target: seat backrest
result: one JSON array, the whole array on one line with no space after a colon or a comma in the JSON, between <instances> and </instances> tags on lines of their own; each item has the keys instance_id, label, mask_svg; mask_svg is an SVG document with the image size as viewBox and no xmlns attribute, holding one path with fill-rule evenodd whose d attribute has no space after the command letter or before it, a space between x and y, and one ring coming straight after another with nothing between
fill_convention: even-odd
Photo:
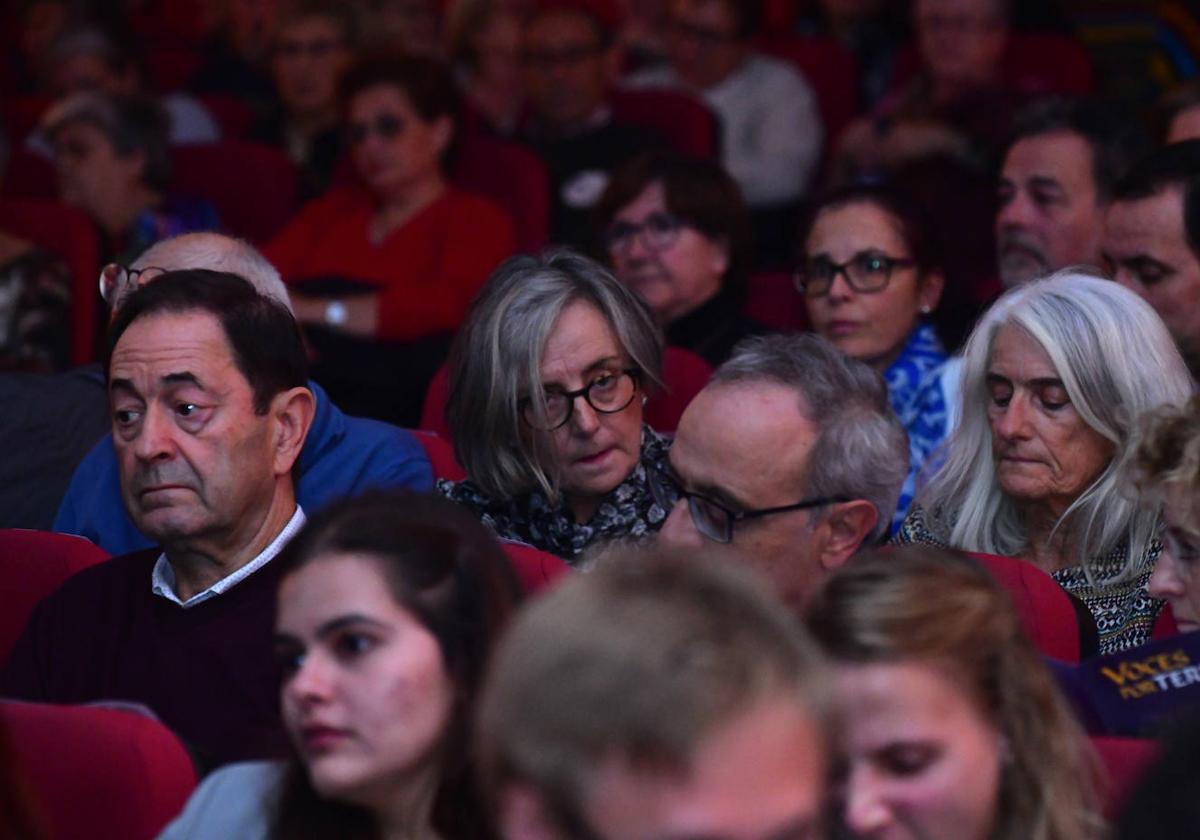
<instances>
[{"instance_id":1,"label":"seat backrest","mask_svg":"<svg viewBox=\"0 0 1200 840\"><path fill-rule=\"evenodd\" d=\"M228 233L258 243L265 242L277 233L298 209L296 169L283 151L268 145L245 141L226 141L221 143L188 145L172 147L172 190L181 194L197 196L209 201L217 211L222 227Z\"/></svg>"},{"instance_id":2,"label":"seat backrest","mask_svg":"<svg viewBox=\"0 0 1200 840\"><path fill-rule=\"evenodd\" d=\"M1148 739L1110 736L1091 736L1089 740L1099 759L1103 776L1099 782L1105 816L1111 818L1119 814L1143 776L1161 753L1161 747L1158 742Z\"/></svg>"},{"instance_id":3,"label":"seat backrest","mask_svg":"<svg viewBox=\"0 0 1200 840\"><path fill-rule=\"evenodd\" d=\"M213 93L197 96L198 100L213 117L219 125L222 139L228 140L237 140L245 137L254 119L254 111L246 101L228 94Z\"/></svg>"},{"instance_id":4,"label":"seat backrest","mask_svg":"<svg viewBox=\"0 0 1200 840\"><path fill-rule=\"evenodd\" d=\"M0 612L0 666L4 663L24 628L35 606L75 573L107 559L110 555L105 550L80 537L57 533L20 529L0 529Z\"/></svg>"},{"instance_id":5,"label":"seat backrest","mask_svg":"<svg viewBox=\"0 0 1200 840\"><path fill-rule=\"evenodd\" d=\"M507 211L514 221L519 250L536 252L548 244L550 216L550 181L545 165L535 153L518 143L471 134L462 138L452 175L453 182L463 189L489 198Z\"/></svg>"},{"instance_id":6,"label":"seat backrest","mask_svg":"<svg viewBox=\"0 0 1200 840\"><path fill-rule=\"evenodd\" d=\"M842 131L861 111L860 82L860 70L855 56L836 39L816 36L776 35L761 40L760 48L766 53L791 64L800 72L813 88L823 125L827 146L832 146Z\"/></svg>"},{"instance_id":7,"label":"seat backrest","mask_svg":"<svg viewBox=\"0 0 1200 840\"><path fill-rule=\"evenodd\" d=\"M715 158L719 151L719 126L717 118L705 104L691 95L680 91L654 88L638 89L623 88L613 90L609 98L615 120L652 129L664 138L673 150L680 154L697 157Z\"/></svg>"},{"instance_id":8,"label":"seat backrest","mask_svg":"<svg viewBox=\"0 0 1200 840\"><path fill-rule=\"evenodd\" d=\"M667 346L664 353L663 374L667 389L653 396L646 405L645 419L650 426L660 432L673 432L683 411L691 400L706 384L712 373L711 365L695 353L681 348ZM447 446L451 436L444 415L448 392L448 366L443 363L430 382L421 411L421 428L435 433L443 438L443 444Z\"/></svg>"},{"instance_id":9,"label":"seat backrest","mask_svg":"<svg viewBox=\"0 0 1200 840\"><path fill-rule=\"evenodd\" d=\"M99 247L95 229L91 221L83 211L51 199L0 199L0 228L27 239L63 258L69 268L72 280L71 329L71 359L73 364L84 364L93 358L99 306L98 278Z\"/></svg>"},{"instance_id":10,"label":"seat backrest","mask_svg":"<svg viewBox=\"0 0 1200 840\"><path fill-rule=\"evenodd\" d=\"M532 595L542 592L570 571L570 567L559 557L526 544L507 540L501 540L501 546L505 551L526 593Z\"/></svg>"},{"instance_id":11,"label":"seat backrest","mask_svg":"<svg viewBox=\"0 0 1200 840\"><path fill-rule=\"evenodd\" d=\"M452 445L447 437L443 437L439 432L424 428L411 431L421 443L430 462L435 479L447 479L453 481L463 480L467 477L464 469L457 462Z\"/></svg>"},{"instance_id":12,"label":"seat backrest","mask_svg":"<svg viewBox=\"0 0 1200 840\"><path fill-rule=\"evenodd\" d=\"M63 706L0 701L0 717L10 734L14 756L53 839L63 840L151 840L181 811L197 781L190 757L178 739L161 723L137 713L84 706Z\"/></svg>"},{"instance_id":13,"label":"seat backrest","mask_svg":"<svg viewBox=\"0 0 1200 840\"><path fill-rule=\"evenodd\" d=\"M742 307L742 315L774 331L789 332L805 331L811 327L802 296L796 289L791 274L786 272L765 272L751 275L748 279L746 298Z\"/></svg>"},{"instance_id":14,"label":"seat backrest","mask_svg":"<svg viewBox=\"0 0 1200 840\"><path fill-rule=\"evenodd\" d=\"M1156 640L1167 638L1178 634L1179 630L1170 603L1164 605L1157 618L1152 628L1151 635L1151 639Z\"/></svg>"},{"instance_id":15,"label":"seat backrest","mask_svg":"<svg viewBox=\"0 0 1200 840\"><path fill-rule=\"evenodd\" d=\"M1038 650L1047 656L1067 662L1078 663L1081 658L1081 636L1078 616L1070 598L1053 578L1031 563L1016 558L978 553L972 553L1010 594L1025 631Z\"/></svg>"}]
</instances>

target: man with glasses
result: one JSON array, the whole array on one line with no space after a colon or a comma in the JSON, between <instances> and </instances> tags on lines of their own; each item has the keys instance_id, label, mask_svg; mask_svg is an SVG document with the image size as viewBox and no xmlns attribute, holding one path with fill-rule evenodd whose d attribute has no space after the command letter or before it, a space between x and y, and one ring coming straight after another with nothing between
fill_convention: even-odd
<instances>
[{"instance_id":1,"label":"man with glasses","mask_svg":"<svg viewBox=\"0 0 1200 840\"><path fill-rule=\"evenodd\" d=\"M551 241L585 248L591 244L591 210L607 186L610 172L642 150L662 145L662 139L643 128L614 120L608 100L608 90L618 72L620 56L614 45L613 21L607 21L585 3L560 0L545 4L527 18L523 26L520 56L524 88L532 113L523 133L544 160L549 170L552 192Z\"/></svg>"},{"instance_id":2,"label":"man with glasses","mask_svg":"<svg viewBox=\"0 0 1200 840\"><path fill-rule=\"evenodd\" d=\"M746 339L683 413L667 463L652 485L667 504L675 492L680 495L658 537L663 543L710 547L757 568L771 578L789 604L802 607L825 575L848 561L860 548L874 544L885 535L910 463L907 436L889 405L885 384L868 366L845 355L815 335L775 335Z\"/></svg>"},{"instance_id":3,"label":"man with glasses","mask_svg":"<svg viewBox=\"0 0 1200 840\"><path fill-rule=\"evenodd\" d=\"M724 165L739 184L750 207L756 211L789 205L802 197L818 162L823 132L814 94L808 82L789 65L753 51L752 39L758 27L757 3L732 0L674 0L671 5L668 46L670 65L635 74L628 83L641 87L661 86L685 88L698 93L719 116L722 126L721 145Z\"/></svg>"}]
</instances>

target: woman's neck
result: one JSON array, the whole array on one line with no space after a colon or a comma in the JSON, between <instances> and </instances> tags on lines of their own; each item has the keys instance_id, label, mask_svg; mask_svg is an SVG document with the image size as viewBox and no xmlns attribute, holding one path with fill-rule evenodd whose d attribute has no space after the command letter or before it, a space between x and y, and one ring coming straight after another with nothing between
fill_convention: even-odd
<instances>
[{"instance_id":1,"label":"woman's neck","mask_svg":"<svg viewBox=\"0 0 1200 840\"><path fill-rule=\"evenodd\" d=\"M1054 572L1074 564L1075 542L1064 528L1055 528L1062 514L1052 508L1041 505L1035 507L1031 505L1024 508L1021 512L1027 535L1027 546L1021 557L1049 573Z\"/></svg>"},{"instance_id":2,"label":"woman's neck","mask_svg":"<svg viewBox=\"0 0 1200 840\"><path fill-rule=\"evenodd\" d=\"M429 773L419 780L408 779L401 785L390 786L378 799L378 805L372 809L378 819L382 836L387 840L439 840L439 835L432 825L433 807L440 779L436 773Z\"/></svg>"},{"instance_id":3,"label":"woman's neck","mask_svg":"<svg viewBox=\"0 0 1200 840\"><path fill-rule=\"evenodd\" d=\"M380 203L372 223L372 234L376 241L381 240L393 231L402 226L423 209L441 197L447 187L446 181L438 172L433 175L411 185L404 190L387 197Z\"/></svg>"}]
</instances>

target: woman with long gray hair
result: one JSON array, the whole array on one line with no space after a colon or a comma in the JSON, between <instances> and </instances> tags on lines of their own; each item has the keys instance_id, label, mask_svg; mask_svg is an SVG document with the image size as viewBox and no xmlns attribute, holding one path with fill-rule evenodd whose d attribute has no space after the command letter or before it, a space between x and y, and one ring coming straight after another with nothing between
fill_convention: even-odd
<instances>
[{"instance_id":1,"label":"woman with long gray hair","mask_svg":"<svg viewBox=\"0 0 1200 840\"><path fill-rule=\"evenodd\" d=\"M642 423L645 396L661 385L662 336L647 306L598 263L564 249L540 257L520 256L506 261L493 274L474 302L451 352L446 415L457 457L470 477L466 482L439 482L441 493L474 509L499 536L519 540L572 561L597 539L636 536L659 530L668 512L655 502L647 484L647 466L664 463L669 443Z\"/></svg>"},{"instance_id":2,"label":"woman with long gray hair","mask_svg":"<svg viewBox=\"0 0 1200 840\"><path fill-rule=\"evenodd\" d=\"M1021 557L1051 574L1065 590L1083 600L1096 620L1101 652L1114 652L1146 641L1162 603L1147 594L1147 581L1160 551L1158 513L1142 508L1122 468L1131 456L1136 419L1151 408L1185 403L1193 387L1185 365L1162 321L1137 295L1111 282L1071 268L1005 293L983 317L968 340L962 365L960 422L937 468L896 537L897 542L929 542L966 550Z\"/></svg>"}]
</instances>

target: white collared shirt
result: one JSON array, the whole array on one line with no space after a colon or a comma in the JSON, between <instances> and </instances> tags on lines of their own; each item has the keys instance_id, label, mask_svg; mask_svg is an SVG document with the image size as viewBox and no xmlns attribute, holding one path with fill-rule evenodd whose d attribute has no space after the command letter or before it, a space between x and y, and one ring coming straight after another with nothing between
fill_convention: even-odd
<instances>
[{"instance_id":1,"label":"white collared shirt","mask_svg":"<svg viewBox=\"0 0 1200 840\"><path fill-rule=\"evenodd\" d=\"M276 557L284 547L298 532L307 521L303 510L297 505L295 512L274 540L254 559L185 601L181 601L176 593L176 577L173 569L165 554L160 554L152 571L152 593L185 608L190 608L223 593L242 581Z\"/></svg>"}]
</instances>

